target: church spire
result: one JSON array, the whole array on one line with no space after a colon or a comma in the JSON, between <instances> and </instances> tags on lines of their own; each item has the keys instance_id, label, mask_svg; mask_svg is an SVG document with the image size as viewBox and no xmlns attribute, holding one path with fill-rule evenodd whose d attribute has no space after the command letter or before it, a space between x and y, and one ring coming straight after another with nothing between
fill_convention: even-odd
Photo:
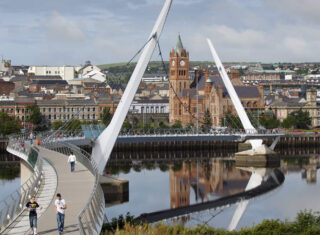
<instances>
[{"instance_id":1,"label":"church spire","mask_svg":"<svg viewBox=\"0 0 320 235\"><path fill-rule=\"evenodd\" d=\"M176 46L175 51L179 57L181 54L181 52L185 52L185 49L184 49L180 34L179 33L177 42Z\"/></svg>"}]
</instances>

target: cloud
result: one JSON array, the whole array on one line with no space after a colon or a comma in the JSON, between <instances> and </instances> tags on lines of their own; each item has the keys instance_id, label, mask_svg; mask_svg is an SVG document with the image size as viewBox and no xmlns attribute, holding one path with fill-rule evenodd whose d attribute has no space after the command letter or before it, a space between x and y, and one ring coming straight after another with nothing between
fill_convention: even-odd
<instances>
[{"instance_id":1,"label":"cloud","mask_svg":"<svg viewBox=\"0 0 320 235\"><path fill-rule=\"evenodd\" d=\"M268 0L268 5L275 9L276 10L280 11L288 17L292 18L296 20L300 20L303 19L313 23L319 24L320 22L320 13L319 15L320 7L320 1L314 0L280 0L282 1L276 0Z\"/></svg>"},{"instance_id":2,"label":"cloud","mask_svg":"<svg viewBox=\"0 0 320 235\"><path fill-rule=\"evenodd\" d=\"M50 39L56 41L71 43L75 42L84 41L86 37L85 34L77 22L67 18L55 11L53 11L46 25L47 32L49 40Z\"/></svg>"},{"instance_id":3,"label":"cloud","mask_svg":"<svg viewBox=\"0 0 320 235\"><path fill-rule=\"evenodd\" d=\"M304 40L296 38L290 37L288 37L284 39L284 46L289 50L296 55L303 55L306 51L306 42Z\"/></svg>"}]
</instances>

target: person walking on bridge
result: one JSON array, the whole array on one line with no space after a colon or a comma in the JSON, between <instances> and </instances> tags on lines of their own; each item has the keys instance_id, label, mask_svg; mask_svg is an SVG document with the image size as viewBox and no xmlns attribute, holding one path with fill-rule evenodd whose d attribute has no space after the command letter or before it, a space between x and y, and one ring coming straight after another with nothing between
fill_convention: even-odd
<instances>
[{"instance_id":1,"label":"person walking on bridge","mask_svg":"<svg viewBox=\"0 0 320 235\"><path fill-rule=\"evenodd\" d=\"M67 207L65 200L63 199L62 198L60 193L57 194L57 200L56 198L55 204L57 219L58 231L60 235L62 234L64 228L65 210Z\"/></svg>"},{"instance_id":2,"label":"person walking on bridge","mask_svg":"<svg viewBox=\"0 0 320 235\"><path fill-rule=\"evenodd\" d=\"M76 156L75 157L74 153L71 153L68 158L68 162L70 163L71 167L71 172L73 172L75 170Z\"/></svg>"},{"instance_id":3,"label":"person walking on bridge","mask_svg":"<svg viewBox=\"0 0 320 235\"><path fill-rule=\"evenodd\" d=\"M26 208L29 212L29 217L30 227L32 231L32 234L35 235L37 234L37 208L42 209L39 205L35 200L35 196L32 196L30 200L26 205Z\"/></svg>"}]
</instances>

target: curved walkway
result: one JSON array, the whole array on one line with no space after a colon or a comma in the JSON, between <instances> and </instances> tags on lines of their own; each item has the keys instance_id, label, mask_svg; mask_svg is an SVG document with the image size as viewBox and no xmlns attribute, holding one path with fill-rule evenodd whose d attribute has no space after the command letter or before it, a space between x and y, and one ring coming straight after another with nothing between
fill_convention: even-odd
<instances>
[{"instance_id":1,"label":"curved walkway","mask_svg":"<svg viewBox=\"0 0 320 235\"><path fill-rule=\"evenodd\" d=\"M65 221L65 227L64 234L80 234L78 227L78 217L81 211L88 200L93 189L95 178L81 163L76 164L75 172L71 173L69 164L67 161L67 156L54 151L48 150L40 147L40 154L51 163L57 172L58 178L58 186L56 191L62 194L63 199L65 199L67 205ZM55 197L47 210L40 218L38 222L38 234L45 234L49 235L52 234L57 235L57 227L56 214L54 204Z\"/></svg>"},{"instance_id":2,"label":"curved walkway","mask_svg":"<svg viewBox=\"0 0 320 235\"><path fill-rule=\"evenodd\" d=\"M43 159L43 177L44 175L43 181L39 190L36 196L37 196L37 202L44 208L38 212L38 217L40 217L45 213L46 209L50 206L52 199L54 196L56 191L57 185L57 176L55 171L51 164L46 160ZM29 229L29 218L28 211L25 210L17 219L17 220L8 227L2 234L14 234L18 235L25 234Z\"/></svg>"}]
</instances>

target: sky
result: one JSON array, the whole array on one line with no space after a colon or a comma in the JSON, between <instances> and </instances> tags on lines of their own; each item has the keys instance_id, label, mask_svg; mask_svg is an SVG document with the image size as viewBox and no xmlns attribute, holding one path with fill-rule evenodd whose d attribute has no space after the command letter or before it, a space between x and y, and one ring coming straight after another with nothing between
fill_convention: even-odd
<instances>
[{"instance_id":1,"label":"sky","mask_svg":"<svg viewBox=\"0 0 320 235\"><path fill-rule=\"evenodd\" d=\"M79 65L89 60L94 64L127 62L146 41L165 0L27 0L0 0L0 56L12 60L12 64L43 65ZM211 38L222 61L229 62L233 61L274 62L313 62L320 61L320 0L315 0L173 0L173 4L168 17L160 42L165 59L169 59L169 52L175 45L179 32L185 47L190 53L190 60L212 60L206 41L207 37ZM158 51L154 52L153 60L159 60Z\"/></svg>"}]
</instances>

